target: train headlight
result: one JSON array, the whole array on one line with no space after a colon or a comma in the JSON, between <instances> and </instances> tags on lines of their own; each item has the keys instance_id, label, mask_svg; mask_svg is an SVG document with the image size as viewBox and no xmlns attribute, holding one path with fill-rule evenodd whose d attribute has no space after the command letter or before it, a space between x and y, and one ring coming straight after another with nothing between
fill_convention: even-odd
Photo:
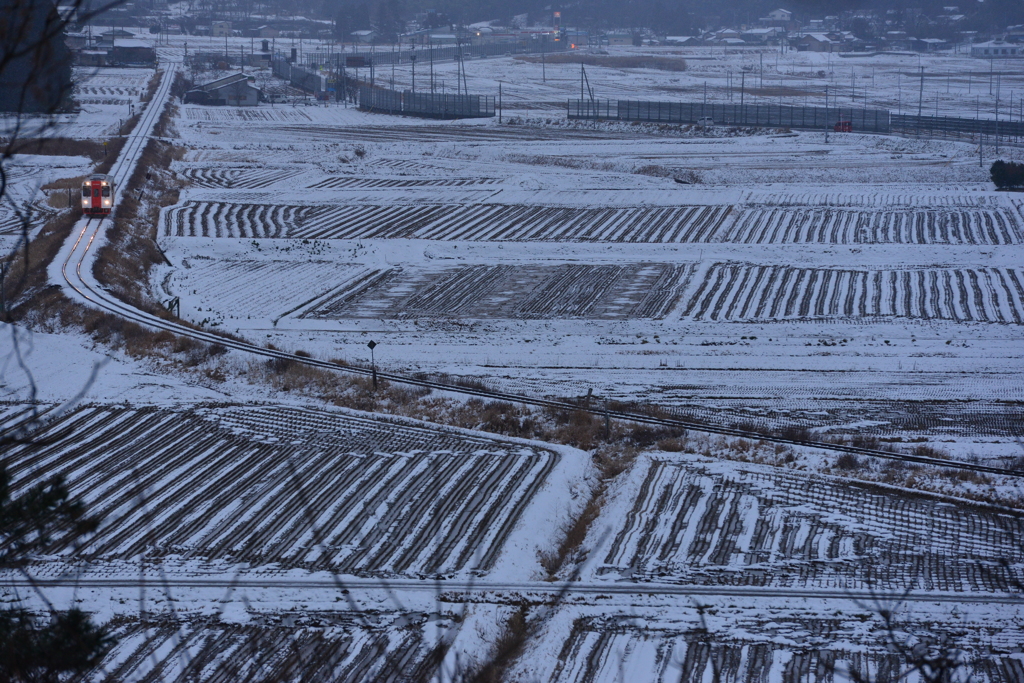
<instances>
[{"instance_id":1,"label":"train headlight","mask_svg":"<svg viewBox=\"0 0 1024 683\"><path fill-rule=\"evenodd\" d=\"M111 203L109 199L104 199L103 201L103 205L106 206L110 206Z\"/></svg>"},{"instance_id":2,"label":"train headlight","mask_svg":"<svg viewBox=\"0 0 1024 683\"><path fill-rule=\"evenodd\" d=\"M83 199L82 202L83 207L85 207L89 206L89 200L87 199Z\"/></svg>"}]
</instances>

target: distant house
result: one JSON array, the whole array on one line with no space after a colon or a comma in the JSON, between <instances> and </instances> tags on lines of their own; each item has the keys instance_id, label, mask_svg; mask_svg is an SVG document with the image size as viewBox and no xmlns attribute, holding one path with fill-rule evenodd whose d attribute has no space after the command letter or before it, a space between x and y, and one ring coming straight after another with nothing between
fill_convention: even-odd
<instances>
[{"instance_id":1,"label":"distant house","mask_svg":"<svg viewBox=\"0 0 1024 683\"><path fill-rule=\"evenodd\" d=\"M261 91L250 83L249 76L242 73L238 73L205 84L187 93L184 99L185 103L237 106L256 106L259 102L261 95Z\"/></svg>"},{"instance_id":2,"label":"distant house","mask_svg":"<svg viewBox=\"0 0 1024 683\"><path fill-rule=\"evenodd\" d=\"M916 38L907 35L906 31L887 31L884 38L887 48L891 50L899 50L904 51L915 50Z\"/></svg>"},{"instance_id":3,"label":"distant house","mask_svg":"<svg viewBox=\"0 0 1024 683\"><path fill-rule=\"evenodd\" d=\"M665 45L680 46L690 46L701 45L703 41L699 37L693 36L666 36L663 42Z\"/></svg>"},{"instance_id":4,"label":"distant house","mask_svg":"<svg viewBox=\"0 0 1024 683\"><path fill-rule=\"evenodd\" d=\"M100 41L112 41L120 39L130 39L135 37L135 34L123 29L114 29L101 33L99 37Z\"/></svg>"},{"instance_id":5,"label":"distant house","mask_svg":"<svg viewBox=\"0 0 1024 683\"><path fill-rule=\"evenodd\" d=\"M768 13L767 17L761 17L758 21L761 26L768 27L773 27L783 29L792 29L796 27L792 11L781 9L777 9Z\"/></svg>"},{"instance_id":6,"label":"distant house","mask_svg":"<svg viewBox=\"0 0 1024 683\"><path fill-rule=\"evenodd\" d=\"M79 50L84 49L89 46L89 36L84 33L75 33L67 32L64 36L64 44L71 50Z\"/></svg>"},{"instance_id":7,"label":"distant house","mask_svg":"<svg viewBox=\"0 0 1024 683\"><path fill-rule=\"evenodd\" d=\"M1004 38L1007 42L1020 43L1024 43L1024 25L1009 26Z\"/></svg>"},{"instance_id":8,"label":"distant house","mask_svg":"<svg viewBox=\"0 0 1024 683\"><path fill-rule=\"evenodd\" d=\"M915 41L913 46L916 51L923 52L933 52L945 49L948 45L947 41L935 38L925 38L923 39L918 39Z\"/></svg>"},{"instance_id":9,"label":"distant house","mask_svg":"<svg viewBox=\"0 0 1024 683\"><path fill-rule=\"evenodd\" d=\"M279 36L280 32L278 29L266 25L262 25L251 31L252 37L265 38L275 38Z\"/></svg>"},{"instance_id":10,"label":"distant house","mask_svg":"<svg viewBox=\"0 0 1024 683\"><path fill-rule=\"evenodd\" d=\"M114 64L137 65L144 65L149 66L155 64L157 59L155 49L147 42L135 39L121 39L108 49L108 63Z\"/></svg>"},{"instance_id":11,"label":"distant house","mask_svg":"<svg viewBox=\"0 0 1024 683\"><path fill-rule=\"evenodd\" d=\"M990 41L988 42L978 43L971 45L971 56L974 57L992 59L1007 59L1024 57L1024 45L1002 41Z\"/></svg>"},{"instance_id":12,"label":"distant house","mask_svg":"<svg viewBox=\"0 0 1024 683\"><path fill-rule=\"evenodd\" d=\"M792 43L798 51L825 52L831 52L836 51L837 45L828 35L821 33L807 33L796 38Z\"/></svg>"},{"instance_id":13,"label":"distant house","mask_svg":"<svg viewBox=\"0 0 1024 683\"><path fill-rule=\"evenodd\" d=\"M233 35L232 24L228 21L212 21L210 28L210 35L213 37L229 37Z\"/></svg>"},{"instance_id":14,"label":"distant house","mask_svg":"<svg viewBox=\"0 0 1024 683\"><path fill-rule=\"evenodd\" d=\"M769 28L757 28L745 30L741 33L740 37L745 43L752 44L767 44L771 42L775 42L780 34L780 30L774 27Z\"/></svg>"},{"instance_id":15,"label":"distant house","mask_svg":"<svg viewBox=\"0 0 1024 683\"><path fill-rule=\"evenodd\" d=\"M629 46L633 45L633 35L629 33L609 33L605 35L605 38L608 46Z\"/></svg>"},{"instance_id":16,"label":"distant house","mask_svg":"<svg viewBox=\"0 0 1024 683\"><path fill-rule=\"evenodd\" d=\"M360 31L355 31L350 34L353 42L363 43L368 44L373 42L376 38L376 33L371 30L358 30Z\"/></svg>"},{"instance_id":17,"label":"distant house","mask_svg":"<svg viewBox=\"0 0 1024 683\"><path fill-rule=\"evenodd\" d=\"M109 57L108 51L104 49L96 49L94 50L86 49L75 52L76 59L76 63L82 66L95 67L107 66Z\"/></svg>"}]
</instances>

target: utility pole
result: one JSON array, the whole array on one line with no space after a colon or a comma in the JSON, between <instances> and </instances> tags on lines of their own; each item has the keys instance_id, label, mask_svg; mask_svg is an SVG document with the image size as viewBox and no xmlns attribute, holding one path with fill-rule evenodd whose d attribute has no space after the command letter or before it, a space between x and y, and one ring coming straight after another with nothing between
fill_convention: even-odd
<instances>
[{"instance_id":1,"label":"utility pole","mask_svg":"<svg viewBox=\"0 0 1024 683\"><path fill-rule=\"evenodd\" d=\"M982 125L980 119L980 95L978 95L976 101L976 120L978 128L979 138L979 167L983 167L983 134Z\"/></svg>"},{"instance_id":2,"label":"utility pole","mask_svg":"<svg viewBox=\"0 0 1024 683\"><path fill-rule=\"evenodd\" d=\"M546 41L547 37L546 34L541 34L542 70L542 82L546 83Z\"/></svg>"},{"instance_id":3,"label":"utility pole","mask_svg":"<svg viewBox=\"0 0 1024 683\"><path fill-rule=\"evenodd\" d=\"M924 70L923 65L920 69L920 79L919 100L919 104L918 117L922 117L923 105L923 80Z\"/></svg>"},{"instance_id":4,"label":"utility pole","mask_svg":"<svg viewBox=\"0 0 1024 683\"><path fill-rule=\"evenodd\" d=\"M706 118L707 93L707 81L704 82L703 93L702 115L702 119ZM702 128L706 128L706 121L702 120Z\"/></svg>"},{"instance_id":5,"label":"utility pole","mask_svg":"<svg viewBox=\"0 0 1024 683\"><path fill-rule=\"evenodd\" d=\"M995 102L995 153L998 157L999 151L999 136L998 132L999 114L1000 75L997 75L996 97Z\"/></svg>"},{"instance_id":6,"label":"utility pole","mask_svg":"<svg viewBox=\"0 0 1024 683\"><path fill-rule=\"evenodd\" d=\"M825 90L825 143L828 144L828 124L829 120L828 111L828 86L826 83Z\"/></svg>"}]
</instances>

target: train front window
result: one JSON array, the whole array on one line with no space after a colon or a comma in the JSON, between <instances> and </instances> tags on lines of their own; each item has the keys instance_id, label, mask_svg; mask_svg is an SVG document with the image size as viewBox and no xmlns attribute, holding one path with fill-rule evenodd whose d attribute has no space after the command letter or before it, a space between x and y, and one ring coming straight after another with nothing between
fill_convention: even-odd
<instances>
[{"instance_id":1,"label":"train front window","mask_svg":"<svg viewBox=\"0 0 1024 683\"><path fill-rule=\"evenodd\" d=\"M83 197L90 197L91 195L91 189L88 187L83 187L82 194Z\"/></svg>"},{"instance_id":2,"label":"train front window","mask_svg":"<svg viewBox=\"0 0 1024 683\"><path fill-rule=\"evenodd\" d=\"M95 188L94 187L92 196L95 197L99 197L100 195L100 190L99 188Z\"/></svg>"},{"instance_id":3,"label":"train front window","mask_svg":"<svg viewBox=\"0 0 1024 683\"><path fill-rule=\"evenodd\" d=\"M108 186L102 188L102 196L105 197L110 197L111 195L110 187Z\"/></svg>"}]
</instances>

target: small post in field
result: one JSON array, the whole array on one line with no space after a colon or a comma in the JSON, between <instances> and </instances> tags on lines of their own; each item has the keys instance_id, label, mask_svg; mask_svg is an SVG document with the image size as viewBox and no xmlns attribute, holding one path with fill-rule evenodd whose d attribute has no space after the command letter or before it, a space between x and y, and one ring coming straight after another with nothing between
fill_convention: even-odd
<instances>
[{"instance_id":1,"label":"small post in field","mask_svg":"<svg viewBox=\"0 0 1024 683\"><path fill-rule=\"evenodd\" d=\"M377 344L374 340L370 340L367 345L371 352L371 359L372 379L374 390L376 391L378 387L377 373L375 365L374 349Z\"/></svg>"}]
</instances>

